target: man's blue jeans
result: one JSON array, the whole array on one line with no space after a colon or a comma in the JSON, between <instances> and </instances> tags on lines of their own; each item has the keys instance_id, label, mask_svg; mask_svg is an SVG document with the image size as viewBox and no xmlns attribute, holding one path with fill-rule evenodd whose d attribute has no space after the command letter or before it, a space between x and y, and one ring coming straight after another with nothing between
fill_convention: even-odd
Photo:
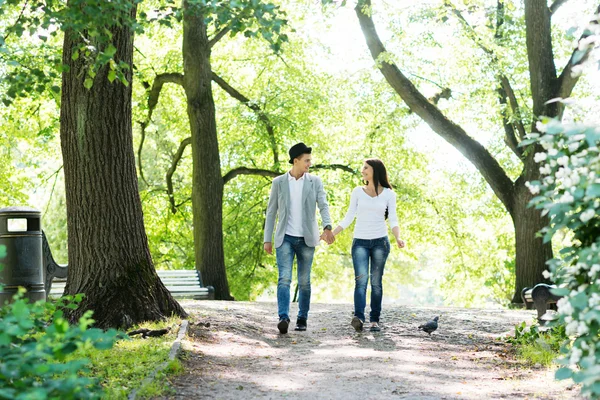
<instances>
[{"instance_id":1,"label":"man's blue jeans","mask_svg":"<svg viewBox=\"0 0 600 400\"><path fill-rule=\"evenodd\" d=\"M279 274L277 290L278 312L280 319L289 319L290 293L294 256L297 260L297 275L299 290L299 294L298 298L299 306L298 318L307 319L310 305L311 291L310 277L311 269L315 248L306 245L303 237L297 237L285 235L282 245L276 249L276 257Z\"/></svg>"},{"instance_id":2,"label":"man's blue jeans","mask_svg":"<svg viewBox=\"0 0 600 400\"><path fill-rule=\"evenodd\" d=\"M390 243L387 237L373 239L354 239L352 246L352 256L355 273L355 283L354 300L355 310L354 315L358 317L361 321L365 321L366 294L368 281L370 275L371 285L371 303L370 322L379 322L383 294L382 285L382 278L386 261L390 251Z\"/></svg>"}]
</instances>

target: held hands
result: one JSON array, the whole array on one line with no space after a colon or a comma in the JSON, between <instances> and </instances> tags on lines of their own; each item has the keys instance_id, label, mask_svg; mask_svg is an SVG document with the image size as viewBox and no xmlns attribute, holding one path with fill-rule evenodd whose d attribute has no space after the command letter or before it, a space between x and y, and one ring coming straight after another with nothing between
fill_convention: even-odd
<instances>
[{"instance_id":1,"label":"held hands","mask_svg":"<svg viewBox=\"0 0 600 400\"><path fill-rule=\"evenodd\" d=\"M320 238L320 240L325 240L328 245L330 245L335 241L335 237L330 229L325 229L321 235Z\"/></svg>"}]
</instances>

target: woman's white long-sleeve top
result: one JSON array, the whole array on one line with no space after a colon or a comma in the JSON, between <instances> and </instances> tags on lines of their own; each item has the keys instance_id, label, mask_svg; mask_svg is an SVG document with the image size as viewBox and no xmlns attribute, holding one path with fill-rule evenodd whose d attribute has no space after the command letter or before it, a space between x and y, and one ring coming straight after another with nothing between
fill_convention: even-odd
<instances>
[{"instance_id":1,"label":"woman's white long-sleeve top","mask_svg":"<svg viewBox=\"0 0 600 400\"><path fill-rule=\"evenodd\" d=\"M396 195L393 190L386 188L376 197L371 197L365 192L363 187L356 187L352 193L348 210L344 218L339 224L342 228L346 229L353 221L356 216L356 224L354 230L354 238L361 239L374 239L384 237L388 235L385 219L385 211L388 210L388 224L391 229L398 226L398 222L396 210Z\"/></svg>"}]
</instances>

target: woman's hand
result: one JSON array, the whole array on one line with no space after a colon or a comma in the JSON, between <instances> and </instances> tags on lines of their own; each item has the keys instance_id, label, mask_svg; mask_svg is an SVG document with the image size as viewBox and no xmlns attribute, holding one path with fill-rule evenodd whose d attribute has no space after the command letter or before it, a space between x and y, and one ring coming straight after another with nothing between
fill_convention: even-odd
<instances>
[{"instance_id":1,"label":"woman's hand","mask_svg":"<svg viewBox=\"0 0 600 400\"><path fill-rule=\"evenodd\" d=\"M404 240L397 238L396 237L396 242L399 248L404 248L405 246L406 245Z\"/></svg>"}]
</instances>

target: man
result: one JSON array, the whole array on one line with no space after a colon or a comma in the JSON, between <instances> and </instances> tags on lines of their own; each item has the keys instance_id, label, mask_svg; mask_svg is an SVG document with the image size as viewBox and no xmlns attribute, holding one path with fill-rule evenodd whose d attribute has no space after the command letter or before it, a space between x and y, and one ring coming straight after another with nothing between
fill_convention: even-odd
<instances>
[{"instance_id":1,"label":"man","mask_svg":"<svg viewBox=\"0 0 600 400\"><path fill-rule=\"evenodd\" d=\"M279 217L275 237L276 258L279 274L277 292L279 322L277 326L281 334L287 333L289 324L290 289L294 256L296 257L299 292L299 308L295 330L304 332L307 328L307 321L311 295L310 274L315 247L319 244L320 239L324 239L329 245L335 240L331 230L332 223L322 182L319 178L308 173L311 163L311 148L300 142L289 149L290 162L293 166L289 172L274 179L271 190L266 216L264 235L264 250L271 255L273 248L272 240L276 217ZM320 237L316 217L316 207L318 203L324 231Z\"/></svg>"}]
</instances>

